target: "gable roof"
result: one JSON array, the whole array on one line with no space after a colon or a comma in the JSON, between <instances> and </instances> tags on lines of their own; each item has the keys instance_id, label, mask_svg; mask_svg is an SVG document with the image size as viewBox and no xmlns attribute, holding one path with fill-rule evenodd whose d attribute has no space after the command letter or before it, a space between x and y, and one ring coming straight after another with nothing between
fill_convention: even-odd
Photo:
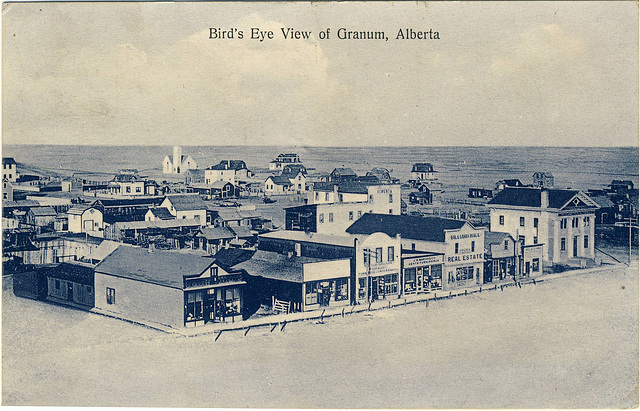
<instances>
[{"instance_id":1,"label":"gable roof","mask_svg":"<svg viewBox=\"0 0 640 411\"><path fill-rule=\"evenodd\" d=\"M512 236L508 233L504 232L486 231L484 238L484 247L488 250L490 245L495 244L502 244L506 238L511 238L512 241L515 241Z\"/></svg>"},{"instance_id":2,"label":"gable roof","mask_svg":"<svg viewBox=\"0 0 640 411\"><path fill-rule=\"evenodd\" d=\"M58 279L68 280L76 282L94 285L94 266L89 264L77 262L62 262L57 266L48 270L47 271L47 275Z\"/></svg>"},{"instance_id":3,"label":"gable roof","mask_svg":"<svg viewBox=\"0 0 640 411\"><path fill-rule=\"evenodd\" d=\"M150 211L154 216L154 217L158 218L162 220L168 220L176 218L169 211L166 207L153 207L155 208L151 208L147 211Z\"/></svg>"},{"instance_id":4,"label":"gable roof","mask_svg":"<svg viewBox=\"0 0 640 411\"><path fill-rule=\"evenodd\" d=\"M610 208L615 206L615 205L608 196L604 195L600 195L602 196L594 196L590 197L593 201L597 203L601 208Z\"/></svg>"},{"instance_id":5,"label":"gable roof","mask_svg":"<svg viewBox=\"0 0 640 411\"><path fill-rule=\"evenodd\" d=\"M13 157L3 157L2 159L2 163L3 165L8 164L17 164Z\"/></svg>"},{"instance_id":6,"label":"gable roof","mask_svg":"<svg viewBox=\"0 0 640 411\"><path fill-rule=\"evenodd\" d=\"M500 205L541 208L541 194L542 190L539 188L506 188L500 192L491 200L486 205ZM548 189L548 195L549 201L548 208L561 209L571 200L576 196L580 195L580 191L576 190L552 189ZM588 196L584 195L580 197L589 202Z\"/></svg>"},{"instance_id":7,"label":"gable roof","mask_svg":"<svg viewBox=\"0 0 640 411\"><path fill-rule=\"evenodd\" d=\"M522 187L525 185L518 179L504 179L506 180L501 180L497 183L499 184L501 183L505 185L505 186L516 187Z\"/></svg>"},{"instance_id":8,"label":"gable roof","mask_svg":"<svg viewBox=\"0 0 640 411\"><path fill-rule=\"evenodd\" d=\"M249 238L253 237L253 234L252 234L250 229L244 226L231 226L233 227L228 227L233 234L239 238Z\"/></svg>"},{"instance_id":9,"label":"gable roof","mask_svg":"<svg viewBox=\"0 0 640 411\"><path fill-rule=\"evenodd\" d=\"M53 207L49 206L44 206L46 207L36 207L30 208L30 212L35 216L55 216L58 214L57 213Z\"/></svg>"},{"instance_id":10,"label":"gable roof","mask_svg":"<svg viewBox=\"0 0 640 411\"><path fill-rule=\"evenodd\" d=\"M232 170L239 171L237 170L247 169L246 163L242 160L223 160L219 163L209 168L211 170Z\"/></svg>"},{"instance_id":11,"label":"gable roof","mask_svg":"<svg viewBox=\"0 0 640 411\"><path fill-rule=\"evenodd\" d=\"M335 168L331 173L331 175L335 175L334 174L342 176L357 176L357 175L351 168L347 168L341 167L343 168Z\"/></svg>"},{"instance_id":12,"label":"gable roof","mask_svg":"<svg viewBox=\"0 0 640 411\"><path fill-rule=\"evenodd\" d=\"M292 185L290 178L286 175L281 175L277 176L271 176L266 179L271 179L274 184L277 185L283 186Z\"/></svg>"},{"instance_id":13,"label":"gable roof","mask_svg":"<svg viewBox=\"0 0 640 411\"><path fill-rule=\"evenodd\" d=\"M207 227L201 229L198 235L199 237L203 237L209 240L229 239L233 239L235 236L230 230L224 227Z\"/></svg>"},{"instance_id":14,"label":"gable roof","mask_svg":"<svg viewBox=\"0 0 640 411\"><path fill-rule=\"evenodd\" d=\"M215 261L220 265L224 267L229 268L246 261L250 259L255 252L254 250L235 248L223 248L217 252L214 256Z\"/></svg>"},{"instance_id":15,"label":"gable roof","mask_svg":"<svg viewBox=\"0 0 640 411\"><path fill-rule=\"evenodd\" d=\"M174 195L167 195L166 197L177 211L200 210L207 210L207 205L198 194L178 194Z\"/></svg>"},{"instance_id":16,"label":"gable roof","mask_svg":"<svg viewBox=\"0 0 640 411\"><path fill-rule=\"evenodd\" d=\"M414 163L412 168L412 172L434 172L433 164L429 163Z\"/></svg>"},{"instance_id":17,"label":"gable roof","mask_svg":"<svg viewBox=\"0 0 640 411\"><path fill-rule=\"evenodd\" d=\"M352 234L364 234L369 235L377 232L381 232L393 237L399 234L402 238L426 241L445 242L445 230L452 230L459 229L468 223L465 221L441 218L437 217L425 217L368 213L365 214L348 228L346 232Z\"/></svg>"},{"instance_id":18,"label":"gable roof","mask_svg":"<svg viewBox=\"0 0 640 411\"><path fill-rule=\"evenodd\" d=\"M289 256L274 252L257 250L250 259L237 265L234 269L242 269L252 276L260 276L260 277L280 280L299 283L303 283L303 264L329 260L309 257Z\"/></svg>"},{"instance_id":19,"label":"gable roof","mask_svg":"<svg viewBox=\"0 0 640 411\"><path fill-rule=\"evenodd\" d=\"M131 247L119 247L104 259L96 267L95 272L141 281L148 283L182 289L184 284L183 276L196 276L201 274L214 263L213 259L200 256L169 251L156 250L151 253L146 249Z\"/></svg>"}]
</instances>

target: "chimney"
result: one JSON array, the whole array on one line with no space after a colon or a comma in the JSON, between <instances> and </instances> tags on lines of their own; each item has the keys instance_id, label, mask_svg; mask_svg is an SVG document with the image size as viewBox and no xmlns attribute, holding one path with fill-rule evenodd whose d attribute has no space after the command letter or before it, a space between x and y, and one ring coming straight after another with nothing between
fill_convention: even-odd
<instances>
[{"instance_id":1,"label":"chimney","mask_svg":"<svg viewBox=\"0 0 640 411\"><path fill-rule=\"evenodd\" d=\"M540 194L541 208L544 209L548 208L549 204L549 193L548 189L544 188L543 187Z\"/></svg>"}]
</instances>

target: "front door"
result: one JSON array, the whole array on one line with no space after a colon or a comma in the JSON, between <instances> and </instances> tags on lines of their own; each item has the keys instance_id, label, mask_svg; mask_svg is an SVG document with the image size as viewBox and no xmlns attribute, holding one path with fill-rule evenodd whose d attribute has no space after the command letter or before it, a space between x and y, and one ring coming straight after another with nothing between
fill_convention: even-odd
<instances>
[{"instance_id":1,"label":"front door","mask_svg":"<svg viewBox=\"0 0 640 411\"><path fill-rule=\"evenodd\" d=\"M319 283L318 288L318 303L322 306L329 306L330 300L330 296L331 292L330 288L330 284L327 280L327 282L323 282Z\"/></svg>"},{"instance_id":2,"label":"front door","mask_svg":"<svg viewBox=\"0 0 640 411\"><path fill-rule=\"evenodd\" d=\"M577 257L578 253L578 238L579 237L575 236L573 238L573 257Z\"/></svg>"},{"instance_id":3,"label":"front door","mask_svg":"<svg viewBox=\"0 0 640 411\"><path fill-rule=\"evenodd\" d=\"M373 301L378 299L378 279L377 277L373 277L372 279L371 277L371 283L370 292L371 290L370 300Z\"/></svg>"}]
</instances>

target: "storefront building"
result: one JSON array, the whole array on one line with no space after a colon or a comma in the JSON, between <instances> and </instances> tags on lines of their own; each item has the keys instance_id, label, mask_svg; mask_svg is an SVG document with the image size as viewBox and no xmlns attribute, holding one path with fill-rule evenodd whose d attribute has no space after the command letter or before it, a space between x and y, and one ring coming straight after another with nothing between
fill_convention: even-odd
<instances>
[{"instance_id":1,"label":"storefront building","mask_svg":"<svg viewBox=\"0 0 640 411\"><path fill-rule=\"evenodd\" d=\"M429 253L406 250L402 250L402 293L404 295L411 295L442 290L442 278L444 254Z\"/></svg>"},{"instance_id":2,"label":"storefront building","mask_svg":"<svg viewBox=\"0 0 640 411\"><path fill-rule=\"evenodd\" d=\"M358 303L364 303L380 299L399 298L402 288L400 284L401 263L400 252L401 246L400 237L391 237L381 232L377 232L362 238L362 241L356 241L356 299Z\"/></svg>"}]
</instances>

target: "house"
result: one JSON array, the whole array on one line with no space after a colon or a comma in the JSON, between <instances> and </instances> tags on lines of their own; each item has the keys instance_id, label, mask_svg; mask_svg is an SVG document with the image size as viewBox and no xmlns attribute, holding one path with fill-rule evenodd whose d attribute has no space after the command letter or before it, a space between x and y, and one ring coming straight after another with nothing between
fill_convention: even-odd
<instances>
[{"instance_id":1,"label":"house","mask_svg":"<svg viewBox=\"0 0 640 411\"><path fill-rule=\"evenodd\" d=\"M590 198L600 207L595 211L595 224L615 224L616 220L616 216L617 208L615 203L606 195L602 195L592 196L590 194Z\"/></svg>"},{"instance_id":2,"label":"house","mask_svg":"<svg viewBox=\"0 0 640 411\"><path fill-rule=\"evenodd\" d=\"M151 207L145 215L145 221L169 220L177 218L165 207Z\"/></svg>"},{"instance_id":3,"label":"house","mask_svg":"<svg viewBox=\"0 0 640 411\"><path fill-rule=\"evenodd\" d=\"M488 199L493 197L493 193L492 190L488 189L480 188L469 188L468 197L471 198L481 198Z\"/></svg>"},{"instance_id":4,"label":"house","mask_svg":"<svg viewBox=\"0 0 640 411\"><path fill-rule=\"evenodd\" d=\"M224 181L216 181L210 185L209 194L210 198L215 199L220 199L233 198L238 196L238 191L236 187L232 183Z\"/></svg>"},{"instance_id":5,"label":"house","mask_svg":"<svg viewBox=\"0 0 640 411\"><path fill-rule=\"evenodd\" d=\"M387 169L383 167L374 167L371 171L367 172L365 176L372 176L377 178L379 182L392 183L399 183L399 179L391 177L391 172Z\"/></svg>"},{"instance_id":6,"label":"house","mask_svg":"<svg viewBox=\"0 0 640 411\"><path fill-rule=\"evenodd\" d=\"M270 176L265 180L264 185L264 195L284 195L291 194L294 190L294 185L290 179L286 176Z\"/></svg>"},{"instance_id":7,"label":"house","mask_svg":"<svg viewBox=\"0 0 640 411\"><path fill-rule=\"evenodd\" d=\"M17 164L13 157L2 157L3 173L3 180L7 179L6 180L10 182L16 182L18 177L17 168Z\"/></svg>"},{"instance_id":8,"label":"house","mask_svg":"<svg viewBox=\"0 0 640 411\"><path fill-rule=\"evenodd\" d=\"M207 227L205 228L201 228L196 234L194 240L194 246L204 251L209 254L215 254L222 249L229 247L230 242L237 236L227 228L223 227Z\"/></svg>"},{"instance_id":9,"label":"house","mask_svg":"<svg viewBox=\"0 0 640 411\"><path fill-rule=\"evenodd\" d=\"M26 215L27 219L27 224L39 227L52 226L56 218L57 212L53 207L49 206L43 207L36 207L30 208Z\"/></svg>"},{"instance_id":10,"label":"house","mask_svg":"<svg viewBox=\"0 0 640 411\"><path fill-rule=\"evenodd\" d=\"M408 198L410 204L412 204L427 205L432 203L432 196L429 190L424 191L418 191L409 193Z\"/></svg>"},{"instance_id":11,"label":"house","mask_svg":"<svg viewBox=\"0 0 640 411\"><path fill-rule=\"evenodd\" d=\"M634 187L634 185L632 181L628 180L612 180L612 182L608 185L610 189L610 191L615 193L618 194L626 194L632 191Z\"/></svg>"},{"instance_id":12,"label":"house","mask_svg":"<svg viewBox=\"0 0 640 411\"><path fill-rule=\"evenodd\" d=\"M163 163L163 174L183 174L188 170L192 170L197 168L197 164L190 156L186 156L182 155L182 148L179 146L173 146L173 160L170 159L169 156L165 156Z\"/></svg>"},{"instance_id":13,"label":"house","mask_svg":"<svg viewBox=\"0 0 640 411\"><path fill-rule=\"evenodd\" d=\"M437 180L436 173L437 173L434 169L433 165L430 163L414 163L412 167L411 174L411 178L410 182L416 183L425 180L429 181L430 180Z\"/></svg>"},{"instance_id":14,"label":"house","mask_svg":"<svg viewBox=\"0 0 640 411\"><path fill-rule=\"evenodd\" d=\"M486 204L490 211L490 225L491 231L507 232L524 246L529 245L543 244L543 261L549 264L585 264L579 260L593 260L595 256L594 248L595 232L595 212L600 206L583 192L576 190L545 189L533 188L505 188Z\"/></svg>"},{"instance_id":15,"label":"house","mask_svg":"<svg viewBox=\"0 0 640 411\"><path fill-rule=\"evenodd\" d=\"M52 302L77 308L88 310L94 307L95 303L94 286L94 265L80 262L63 262L46 271L47 291L46 300Z\"/></svg>"},{"instance_id":16,"label":"house","mask_svg":"<svg viewBox=\"0 0 640 411\"><path fill-rule=\"evenodd\" d=\"M103 212L105 223L111 224L120 221L144 221L146 213L150 207L157 207L164 201L164 197L152 197L142 196L120 199L102 199L93 201L91 205Z\"/></svg>"},{"instance_id":17,"label":"house","mask_svg":"<svg viewBox=\"0 0 640 411\"><path fill-rule=\"evenodd\" d=\"M349 305L350 285L350 259L324 259L291 255L284 255L279 253L259 250L250 259L233 267L247 272L247 295L249 310L257 309L261 304L274 308L279 302L285 304L288 312L316 310L327 307L344 306Z\"/></svg>"},{"instance_id":18,"label":"house","mask_svg":"<svg viewBox=\"0 0 640 411\"><path fill-rule=\"evenodd\" d=\"M532 182L533 187L540 188L553 188L554 184L554 177L552 173L546 172L535 172L532 176Z\"/></svg>"},{"instance_id":19,"label":"house","mask_svg":"<svg viewBox=\"0 0 640 411\"><path fill-rule=\"evenodd\" d=\"M356 173L350 168L336 168L330 173L330 177L329 181L334 182L341 182L354 181L358 177Z\"/></svg>"},{"instance_id":20,"label":"house","mask_svg":"<svg viewBox=\"0 0 640 411\"><path fill-rule=\"evenodd\" d=\"M119 247L95 267L95 310L124 318L129 320L154 323L172 327L190 327L203 325L210 322L234 322L243 320L243 290L246 283L242 278L242 272L224 270L211 258L169 251L151 250L133 247Z\"/></svg>"},{"instance_id":21,"label":"house","mask_svg":"<svg viewBox=\"0 0 640 411\"><path fill-rule=\"evenodd\" d=\"M518 179L504 179L506 180L501 180L496 183L496 191L500 191L506 188L508 188L527 187Z\"/></svg>"},{"instance_id":22,"label":"house","mask_svg":"<svg viewBox=\"0 0 640 411\"><path fill-rule=\"evenodd\" d=\"M128 172L125 173L117 174L112 181L108 185L110 195L138 196L146 195L145 184L145 180L140 177L139 175Z\"/></svg>"},{"instance_id":23,"label":"house","mask_svg":"<svg viewBox=\"0 0 640 411\"><path fill-rule=\"evenodd\" d=\"M298 155L294 153L287 153L283 154L280 154L273 160L269 163L269 171L280 171L286 165L302 164L302 163Z\"/></svg>"},{"instance_id":24,"label":"house","mask_svg":"<svg viewBox=\"0 0 640 411\"><path fill-rule=\"evenodd\" d=\"M177 194L175 195L167 195L160 206L168 209L171 214L175 216L176 219L192 219L199 220L202 226L205 226L207 221L207 205L198 194Z\"/></svg>"},{"instance_id":25,"label":"house","mask_svg":"<svg viewBox=\"0 0 640 411\"><path fill-rule=\"evenodd\" d=\"M239 226L246 227L250 229L256 229L261 228L262 220L262 216L253 209L242 207L233 208L231 207L210 207L211 220L211 224L215 226L228 227L237 227Z\"/></svg>"},{"instance_id":26,"label":"house","mask_svg":"<svg viewBox=\"0 0 640 411\"><path fill-rule=\"evenodd\" d=\"M82 205L73 207L67 211L68 219L68 230L72 233L84 233L96 237L103 237L104 224L103 217L103 213L97 208L92 206Z\"/></svg>"},{"instance_id":27,"label":"house","mask_svg":"<svg viewBox=\"0 0 640 411\"><path fill-rule=\"evenodd\" d=\"M165 220L158 219L150 221L127 221L117 222L105 228L105 238L110 240L126 242L132 244L144 245L152 241L162 241L167 248L172 248L176 249L188 246L192 242L194 232L201 228L201 220L191 219L175 219Z\"/></svg>"},{"instance_id":28,"label":"house","mask_svg":"<svg viewBox=\"0 0 640 411\"><path fill-rule=\"evenodd\" d=\"M422 217L402 215L374 214L365 214L345 231L357 237L364 248L370 252L376 251L373 257L377 264L389 264L393 270L382 270L380 275L385 275L385 279L378 279L378 284L395 283L396 278L392 274L400 273L399 266L395 263L397 256L391 256L399 246L407 250L443 255L441 286L445 290L477 284L482 284L484 267L484 228L476 228L466 221L432 217ZM362 260L358 265L361 273L358 283L358 299L362 296L373 295L373 291L367 292L366 282L361 279L366 272L362 270L369 265L369 261ZM396 285L387 290L393 295L396 294ZM360 253L356 252L356 258L364 258ZM368 241L368 236L377 236ZM398 275L397 280L401 283Z\"/></svg>"},{"instance_id":29,"label":"house","mask_svg":"<svg viewBox=\"0 0 640 411\"><path fill-rule=\"evenodd\" d=\"M520 261L522 257L521 246L509 233L493 231L485 232L484 242L485 260L484 283L493 283L518 279L520 272ZM538 275L542 273L540 262L538 260L537 271Z\"/></svg>"},{"instance_id":30,"label":"house","mask_svg":"<svg viewBox=\"0 0 640 411\"><path fill-rule=\"evenodd\" d=\"M241 160L223 160L218 164L204 170L205 184L210 185L216 182L221 181L229 182L235 185L239 182L247 179L251 176L251 172L248 170L245 162Z\"/></svg>"},{"instance_id":31,"label":"house","mask_svg":"<svg viewBox=\"0 0 640 411\"><path fill-rule=\"evenodd\" d=\"M185 175L185 182L187 185L198 184L204 184L205 182L205 171L200 169L189 169L184 173Z\"/></svg>"}]
</instances>

